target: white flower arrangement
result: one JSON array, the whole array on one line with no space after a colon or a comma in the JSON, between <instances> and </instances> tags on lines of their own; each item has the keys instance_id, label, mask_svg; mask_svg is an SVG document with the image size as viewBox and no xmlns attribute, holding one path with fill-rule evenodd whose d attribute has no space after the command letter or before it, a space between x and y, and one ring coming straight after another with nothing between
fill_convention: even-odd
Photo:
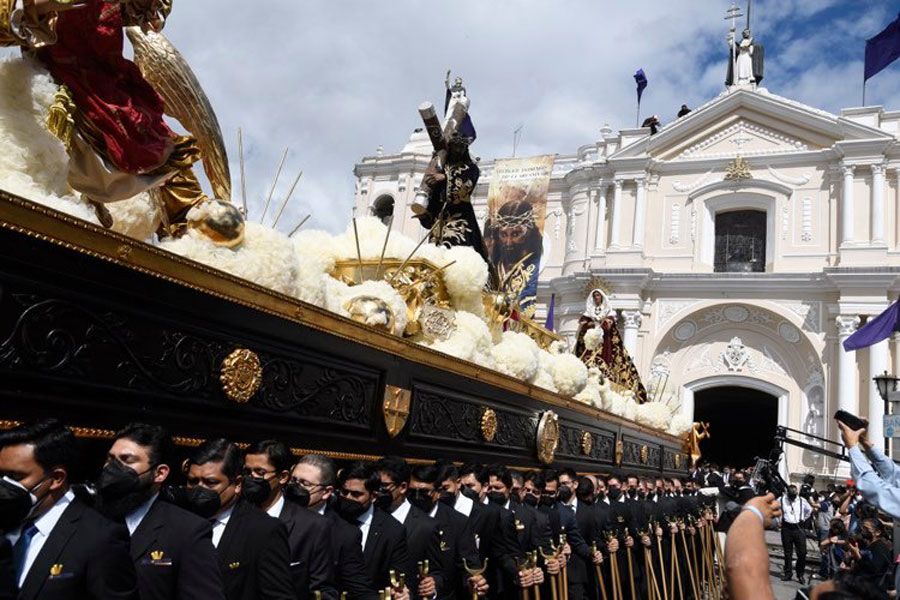
<instances>
[{"instance_id":1,"label":"white flower arrangement","mask_svg":"<svg viewBox=\"0 0 900 600\"><path fill-rule=\"evenodd\" d=\"M367 281L355 286L349 286L332 278L325 278L325 307L330 311L346 317L350 315L346 307L347 302L359 296L372 296L383 300L394 313L395 323L393 331L394 335L401 335L408 322L405 302L398 292L386 282L380 281Z\"/></svg>"},{"instance_id":2,"label":"white flower arrangement","mask_svg":"<svg viewBox=\"0 0 900 600\"><path fill-rule=\"evenodd\" d=\"M690 418L681 413L673 415L668 427L668 433L679 437L685 435L691 431L693 424Z\"/></svg>"},{"instance_id":3,"label":"white flower arrangement","mask_svg":"<svg viewBox=\"0 0 900 600\"><path fill-rule=\"evenodd\" d=\"M584 363L572 354L564 353L556 355L549 355L553 358L552 365L552 373L554 384L560 394L570 397L574 396L581 392L586 386L588 382L588 370Z\"/></svg>"},{"instance_id":4,"label":"white flower arrangement","mask_svg":"<svg viewBox=\"0 0 900 600\"><path fill-rule=\"evenodd\" d=\"M508 331L503 333L500 342L490 350L495 360L497 370L522 381L529 382L533 380L537 373L539 365L539 354L537 345L528 335L521 333Z\"/></svg>"},{"instance_id":5,"label":"white flower arrangement","mask_svg":"<svg viewBox=\"0 0 900 600\"><path fill-rule=\"evenodd\" d=\"M559 392L555 384L551 373L543 369L539 369L535 378L532 384L536 386L555 393Z\"/></svg>"},{"instance_id":6,"label":"white flower arrangement","mask_svg":"<svg viewBox=\"0 0 900 600\"><path fill-rule=\"evenodd\" d=\"M602 346L604 334L602 329L597 326L586 331L583 339L586 349L590 351L595 351Z\"/></svg>"},{"instance_id":7,"label":"white flower arrangement","mask_svg":"<svg viewBox=\"0 0 900 600\"><path fill-rule=\"evenodd\" d=\"M483 314L482 291L488 279L488 265L476 251L470 247L458 246L446 250L443 255L442 262L438 266L451 263L443 272L443 278L454 307L458 310L463 310L479 315Z\"/></svg>"},{"instance_id":8,"label":"white flower arrangement","mask_svg":"<svg viewBox=\"0 0 900 600\"><path fill-rule=\"evenodd\" d=\"M647 402L637 406L636 417L638 422L649 427L663 431L667 429L672 415L668 406L660 402Z\"/></svg>"},{"instance_id":9,"label":"white flower arrangement","mask_svg":"<svg viewBox=\"0 0 900 600\"><path fill-rule=\"evenodd\" d=\"M113 221L113 230L124 235L152 244L156 243L156 232L161 222L160 206L153 201L148 193L142 193L128 200L106 204L105 206L111 214Z\"/></svg>"},{"instance_id":10,"label":"white flower arrangement","mask_svg":"<svg viewBox=\"0 0 900 600\"><path fill-rule=\"evenodd\" d=\"M573 399L597 408L602 408L602 397L600 391L600 384L602 377L601 372L595 367L588 368L588 376L587 383L584 389L573 397Z\"/></svg>"}]
</instances>

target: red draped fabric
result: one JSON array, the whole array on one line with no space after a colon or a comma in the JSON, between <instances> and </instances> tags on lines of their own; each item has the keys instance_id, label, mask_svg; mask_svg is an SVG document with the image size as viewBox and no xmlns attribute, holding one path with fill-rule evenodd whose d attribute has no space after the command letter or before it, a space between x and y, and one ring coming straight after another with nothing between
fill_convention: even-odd
<instances>
[{"instance_id":1,"label":"red draped fabric","mask_svg":"<svg viewBox=\"0 0 900 600\"><path fill-rule=\"evenodd\" d=\"M163 120L163 101L142 75L134 63L123 56L123 25L120 5L102 0L88 0L85 7L60 13L57 25L58 40L56 44L40 49L37 54L57 82L69 87L78 110L81 130L97 150L117 168L129 174L143 174L162 166L171 152L174 134Z\"/></svg>"}]
</instances>

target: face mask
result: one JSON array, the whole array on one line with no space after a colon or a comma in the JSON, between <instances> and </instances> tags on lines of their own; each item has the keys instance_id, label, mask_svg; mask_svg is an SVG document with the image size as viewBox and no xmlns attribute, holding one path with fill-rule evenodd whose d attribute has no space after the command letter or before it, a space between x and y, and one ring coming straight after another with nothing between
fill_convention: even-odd
<instances>
[{"instance_id":1,"label":"face mask","mask_svg":"<svg viewBox=\"0 0 900 600\"><path fill-rule=\"evenodd\" d=\"M797 498L797 493L795 492L789 492L788 494L788 498L791 500L793 500Z\"/></svg>"},{"instance_id":2,"label":"face mask","mask_svg":"<svg viewBox=\"0 0 900 600\"><path fill-rule=\"evenodd\" d=\"M619 488L614 487L610 487L608 490L607 495L611 501L615 501L619 499L621 492Z\"/></svg>"},{"instance_id":3,"label":"face mask","mask_svg":"<svg viewBox=\"0 0 900 600\"><path fill-rule=\"evenodd\" d=\"M132 512L147 501L152 494L152 483L150 479L145 480L141 478L153 469L152 466L140 474L117 460L111 460L104 467L96 483L96 487L99 498L99 508L102 513L113 519L120 519Z\"/></svg>"},{"instance_id":4,"label":"face mask","mask_svg":"<svg viewBox=\"0 0 900 600\"><path fill-rule=\"evenodd\" d=\"M479 502L480 500L478 492L471 488L463 486L460 491L466 497L474 501L475 502Z\"/></svg>"},{"instance_id":5,"label":"face mask","mask_svg":"<svg viewBox=\"0 0 900 600\"><path fill-rule=\"evenodd\" d=\"M598 502L602 502L606 499L607 495L605 491L598 491L596 495L596 501Z\"/></svg>"},{"instance_id":6,"label":"face mask","mask_svg":"<svg viewBox=\"0 0 900 600\"><path fill-rule=\"evenodd\" d=\"M271 495L272 489L267 479L250 476L244 476L241 487L241 497L250 503L256 506L260 506L265 503Z\"/></svg>"},{"instance_id":7,"label":"face mask","mask_svg":"<svg viewBox=\"0 0 900 600\"><path fill-rule=\"evenodd\" d=\"M439 496L439 502L449 506L454 506L456 502L456 495L448 491L442 491Z\"/></svg>"},{"instance_id":8,"label":"face mask","mask_svg":"<svg viewBox=\"0 0 900 600\"><path fill-rule=\"evenodd\" d=\"M571 499L573 495L572 489L567 485L560 485L558 492L558 498L560 502L564 503L568 503Z\"/></svg>"},{"instance_id":9,"label":"face mask","mask_svg":"<svg viewBox=\"0 0 900 600\"><path fill-rule=\"evenodd\" d=\"M385 492L376 492L374 503L376 507L380 509L385 511L389 510L391 505L393 501L392 494Z\"/></svg>"},{"instance_id":10,"label":"face mask","mask_svg":"<svg viewBox=\"0 0 900 600\"><path fill-rule=\"evenodd\" d=\"M407 500L414 506L428 514L433 510L435 503L428 489L415 489L409 491L407 495Z\"/></svg>"},{"instance_id":11,"label":"face mask","mask_svg":"<svg viewBox=\"0 0 900 600\"><path fill-rule=\"evenodd\" d=\"M871 532L866 530L862 530L861 535L862 539L866 541L867 543L871 543L874 539L875 535Z\"/></svg>"},{"instance_id":12,"label":"face mask","mask_svg":"<svg viewBox=\"0 0 900 600\"><path fill-rule=\"evenodd\" d=\"M647 496L646 492L642 491L639 491L637 495L638 499L643 500L645 500Z\"/></svg>"},{"instance_id":13,"label":"face mask","mask_svg":"<svg viewBox=\"0 0 900 600\"><path fill-rule=\"evenodd\" d=\"M219 510L221 506L221 499L218 493L213 490L204 487L198 486L189 489L184 486L167 486L161 490L160 497L164 500L206 519L212 518Z\"/></svg>"},{"instance_id":14,"label":"face mask","mask_svg":"<svg viewBox=\"0 0 900 600\"><path fill-rule=\"evenodd\" d=\"M336 503L335 508L339 515L351 523L355 523L361 515L365 513L368 507L360 503L341 496L339 496Z\"/></svg>"},{"instance_id":15,"label":"face mask","mask_svg":"<svg viewBox=\"0 0 900 600\"><path fill-rule=\"evenodd\" d=\"M539 506L544 507L550 507L554 506L556 502L556 498L551 495L542 495L539 500Z\"/></svg>"},{"instance_id":16,"label":"face mask","mask_svg":"<svg viewBox=\"0 0 900 600\"><path fill-rule=\"evenodd\" d=\"M310 492L298 482L290 482L283 490L284 495L287 500L302 507L308 507L310 502Z\"/></svg>"},{"instance_id":17,"label":"face mask","mask_svg":"<svg viewBox=\"0 0 900 600\"><path fill-rule=\"evenodd\" d=\"M535 495L531 493L526 493L523 499L523 503L529 506L533 507L537 507L539 503L539 498Z\"/></svg>"},{"instance_id":18,"label":"face mask","mask_svg":"<svg viewBox=\"0 0 900 600\"><path fill-rule=\"evenodd\" d=\"M628 498L633 499L635 499L637 495L637 491L634 489L628 489L627 494Z\"/></svg>"},{"instance_id":19,"label":"face mask","mask_svg":"<svg viewBox=\"0 0 900 600\"><path fill-rule=\"evenodd\" d=\"M34 494L34 490L43 484L46 478L39 482L29 490L20 483L8 477L3 477L0 481L0 531L5 532L11 531L19 527L24 520L28 518L40 499Z\"/></svg>"},{"instance_id":20,"label":"face mask","mask_svg":"<svg viewBox=\"0 0 900 600\"><path fill-rule=\"evenodd\" d=\"M504 506L508 499L502 492L495 491L491 491L487 493L488 502L502 506Z\"/></svg>"}]
</instances>

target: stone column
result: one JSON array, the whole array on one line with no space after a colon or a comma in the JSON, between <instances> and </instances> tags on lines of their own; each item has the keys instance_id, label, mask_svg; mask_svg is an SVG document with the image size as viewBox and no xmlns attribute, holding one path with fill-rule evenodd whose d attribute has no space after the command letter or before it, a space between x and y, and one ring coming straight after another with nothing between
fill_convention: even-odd
<instances>
[{"instance_id":1,"label":"stone column","mask_svg":"<svg viewBox=\"0 0 900 600\"><path fill-rule=\"evenodd\" d=\"M623 320L624 329L623 334L623 345L633 360L636 360L638 333L642 320L641 311L633 310L634 311L623 310L621 312Z\"/></svg>"},{"instance_id":2,"label":"stone column","mask_svg":"<svg viewBox=\"0 0 900 600\"><path fill-rule=\"evenodd\" d=\"M892 334L893 347L892 362L892 373L896 376L900 376L900 354L900 333L896 332Z\"/></svg>"},{"instance_id":3,"label":"stone column","mask_svg":"<svg viewBox=\"0 0 900 600\"><path fill-rule=\"evenodd\" d=\"M579 251L586 238L588 228L587 219L588 206L590 199L588 189L579 189L573 192L565 213L567 219L563 273L567 274L582 266L583 253Z\"/></svg>"},{"instance_id":4,"label":"stone column","mask_svg":"<svg viewBox=\"0 0 900 600\"><path fill-rule=\"evenodd\" d=\"M645 181L642 177L635 180L636 186L636 205L634 221L633 242L633 246L637 248L642 248L644 243L645 233L646 209L646 190Z\"/></svg>"},{"instance_id":5,"label":"stone column","mask_svg":"<svg viewBox=\"0 0 900 600\"><path fill-rule=\"evenodd\" d=\"M622 184L622 180L615 180L613 184L614 187L612 205L610 242L609 243L609 248L617 248L621 247L621 206Z\"/></svg>"},{"instance_id":6,"label":"stone column","mask_svg":"<svg viewBox=\"0 0 900 600\"><path fill-rule=\"evenodd\" d=\"M597 207L595 245L596 251L605 251L606 247L606 224L607 202L606 196L609 185L607 182L602 182L596 193Z\"/></svg>"},{"instance_id":7,"label":"stone column","mask_svg":"<svg viewBox=\"0 0 900 600\"><path fill-rule=\"evenodd\" d=\"M885 179L884 166L880 164L871 164L872 177L871 200L871 234L870 238L872 244L882 245L885 241L884 229L885 215L885 206L884 197Z\"/></svg>"},{"instance_id":8,"label":"stone column","mask_svg":"<svg viewBox=\"0 0 900 600\"><path fill-rule=\"evenodd\" d=\"M869 372L868 415L869 425L868 432L869 438L879 448L883 448L883 427L884 403L872 378L885 372L889 367L889 340L885 339L869 347Z\"/></svg>"},{"instance_id":9,"label":"stone column","mask_svg":"<svg viewBox=\"0 0 900 600\"><path fill-rule=\"evenodd\" d=\"M854 166L848 166L844 165L842 169L843 184L840 208L841 216L841 244L851 243L854 239L854 200L853 196Z\"/></svg>"},{"instance_id":10,"label":"stone column","mask_svg":"<svg viewBox=\"0 0 900 600\"><path fill-rule=\"evenodd\" d=\"M858 410L857 405L857 389L855 373L856 369L856 352L845 352L841 344L857 329L860 322L859 315L841 315L835 318L838 331L838 371L837 394L837 408L856 414Z\"/></svg>"}]
</instances>

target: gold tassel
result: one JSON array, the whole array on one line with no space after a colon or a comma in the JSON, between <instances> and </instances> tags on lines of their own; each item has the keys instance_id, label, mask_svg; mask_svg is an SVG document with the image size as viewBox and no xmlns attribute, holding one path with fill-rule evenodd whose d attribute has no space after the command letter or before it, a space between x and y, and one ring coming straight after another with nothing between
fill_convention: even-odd
<instances>
[{"instance_id":1,"label":"gold tassel","mask_svg":"<svg viewBox=\"0 0 900 600\"><path fill-rule=\"evenodd\" d=\"M73 139L75 132L75 121L73 116L75 112L76 107L70 91L67 86L61 85L54 96L54 102L50 107L47 119L47 129L64 144L67 151L71 150Z\"/></svg>"}]
</instances>

